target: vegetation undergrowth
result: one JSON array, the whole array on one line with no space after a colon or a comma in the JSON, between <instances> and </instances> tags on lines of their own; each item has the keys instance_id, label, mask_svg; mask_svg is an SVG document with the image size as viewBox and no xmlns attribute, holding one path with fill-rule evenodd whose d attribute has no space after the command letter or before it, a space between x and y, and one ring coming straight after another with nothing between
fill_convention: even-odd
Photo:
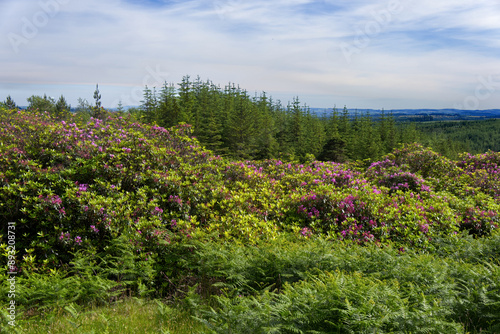
<instances>
[{"instance_id":1,"label":"vegetation undergrowth","mask_svg":"<svg viewBox=\"0 0 500 334\"><path fill-rule=\"evenodd\" d=\"M337 163L313 161L302 164L274 159L258 161L230 161L202 148L191 135L191 127L185 124L168 129L110 115L85 122L75 120L57 120L45 112L0 112L0 194L1 244L4 267L0 279L6 283L10 272L16 272L16 301L19 328L27 328L37 321L46 328L67 320L88 331L123 331L117 327L109 328L91 310L102 307L106 317L110 309L126 303L144 303L144 318L172 312L199 333L396 333L494 333L500 331L499 211L500 154L492 151L477 155L465 154L453 161L417 144L401 146L377 161ZM183 333L192 329L175 329L155 322L146 328ZM1 286L0 299L4 306L11 302L8 283ZM10 329L8 314L3 311L1 327ZM124 322L106 318L117 326Z\"/></svg>"}]
</instances>

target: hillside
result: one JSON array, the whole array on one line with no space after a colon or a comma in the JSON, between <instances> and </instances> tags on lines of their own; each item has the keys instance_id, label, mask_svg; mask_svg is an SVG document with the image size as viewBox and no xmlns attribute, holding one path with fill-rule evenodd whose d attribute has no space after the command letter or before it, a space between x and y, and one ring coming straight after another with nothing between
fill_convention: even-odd
<instances>
[{"instance_id":1,"label":"hillside","mask_svg":"<svg viewBox=\"0 0 500 334\"><path fill-rule=\"evenodd\" d=\"M325 242L333 247L365 247L375 252L389 252L395 261L405 254L433 254L442 248L443 243L456 243L467 235L486 240L498 236L500 205L500 154L495 152L476 155L466 154L453 161L417 144L401 146L367 168L357 163L312 162L304 164L273 159L257 161L231 161L216 155L200 146L186 124L167 129L113 116L82 123L74 119L58 120L45 113L12 112L3 111L0 116L0 207L2 247L8 249L7 221L15 224L15 264L8 269L18 273L19 284L26 284L17 301L25 307L42 307L54 300L36 294L40 278L79 285L73 295L70 284L64 294L68 301L82 303L127 293L171 299L199 283L210 294L221 295L220 284L231 284L241 296L249 296L270 283L269 277L282 272L264 273L258 278L240 277L242 285L238 285L238 273L229 273L232 269L211 269L228 263L216 256L246 256L266 247L279 247L289 237L301 244L310 240L311 244ZM297 295L308 284L338 284L346 274L353 290L358 288L393 291L389 298L375 303L404 303L395 288L396 271L380 281L336 271L335 266L320 267L318 262L289 280L283 275L283 280L295 285ZM481 321L492 329L500 325L497 310L500 283L477 283L491 301L480 305L489 318ZM435 325L444 320L452 328L477 326L466 323L459 307L449 305L448 311L435 314ZM275 286L295 307L292 286L281 284ZM406 306L416 322L415 309L425 314L425 300ZM380 318L375 327L387 332L397 324ZM420 292L435 303L444 296L424 289ZM489 278L493 281L499 277L498 263L491 262ZM263 293L258 302L271 307L273 297ZM207 311L206 321L222 321L219 315ZM252 308L252 299L241 299L244 307ZM230 306L220 299L221 312ZM316 266L322 272L311 278ZM211 288L209 282L220 283ZM233 250L222 255L227 247ZM329 246L321 246L326 253Z\"/></svg>"}]
</instances>

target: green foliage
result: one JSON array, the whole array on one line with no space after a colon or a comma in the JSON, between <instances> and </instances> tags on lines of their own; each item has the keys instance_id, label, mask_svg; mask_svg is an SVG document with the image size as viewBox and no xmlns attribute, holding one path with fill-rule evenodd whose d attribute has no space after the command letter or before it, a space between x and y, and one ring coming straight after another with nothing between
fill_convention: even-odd
<instances>
[{"instance_id":1,"label":"green foliage","mask_svg":"<svg viewBox=\"0 0 500 334\"><path fill-rule=\"evenodd\" d=\"M310 153L320 149L302 129L325 130L295 102L297 139L291 140L289 129L277 123L267 129L280 133L276 141L304 163L272 159L257 161L230 161L204 149L192 135L197 130L184 123L170 129L137 122L133 116L109 116L84 122L76 114L63 121L46 112L26 111L0 113L0 216L4 222L15 222L16 251L14 256L19 279L19 302L26 310L31 306L41 311L66 307L80 321L79 310L70 306L109 301L125 294L184 299L183 309L212 325L214 331L240 331L238 321L247 316L255 331L296 332L350 332L426 332L495 331L498 326L498 262L498 245L500 155L494 151L479 155L465 154L455 161L417 144L401 146L378 161L342 163L314 161ZM190 104L195 98L210 104L210 91L199 81L186 84L181 111L199 122L198 132L213 139L213 146L222 151L227 142L218 143L217 135L235 127L236 119L215 118L223 128L201 126L209 106ZM245 93L232 86L230 98L214 97L221 105L226 103L234 113L251 113L254 124L244 124L259 137L258 128L267 117L289 117L262 99L257 107ZM236 155L248 157L256 153L257 140L244 132L236 142L249 144L236 149ZM350 122L360 129L371 125L361 117L353 121L339 117L338 134L350 136ZM7 262L9 234L5 223L0 227L3 264ZM357 145L367 145L366 140L346 145L347 154L355 154ZM310 146L310 150L297 150L294 140ZM205 308L213 295L218 296L212 310ZM268 152L276 145L269 141Z\"/></svg>"},{"instance_id":2,"label":"green foliage","mask_svg":"<svg viewBox=\"0 0 500 334\"><path fill-rule=\"evenodd\" d=\"M33 111L37 110L41 112L45 111L49 113L53 113L55 109L55 105L56 101L51 97L47 97L47 95L44 95L43 97L34 95L30 97L27 100L29 104L28 106L28 110L32 110Z\"/></svg>"},{"instance_id":3,"label":"green foliage","mask_svg":"<svg viewBox=\"0 0 500 334\"><path fill-rule=\"evenodd\" d=\"M280 239L254 247L244 247L233 245L208 244L198 250L201 273L213 272L219 279L218 285L228 291L216 299L220 305L215 309L205 308L198 317L217 333L230 330L236 332L259 332L274 330L279 333L297 332L311 330L321 332L367 332L458 333L466 330L472 332L494 332L500 322L498 315L498 263L476 262L482 258L482 251L468 257L474 263L463 263L461 252L483 242L498 255L497 237L480 241L466 237L462 239L453 239L453 248L446 248L451 251L457 248L458 254L448 254L441 245L437 254L420 254L409 251L402 253L393 248L363 247L346 243L332 243L322 239L294 240Z\"/></svg>"},{"instance_id":4,"label":"green foliage","mask_svg":"<svg viewBox=\"0 0 500 334\"><path fill-rule=\"evenodd\" d=\"M422 135L422 142L426 145L430 146L442 154L450 158L457 159L460 154L464 152L468 152L474 154L482 153L489 150L498 151L500 150L499 142L500 143L499 133L500 120L496 119L490 119L478 121L457 121L417 123L417 129Z\"/></svg>"},{"instance_id":5,"label":"green foliage","mask_svg":"<svg viewBox=\"0 0 500 334\"><path fill-rule=\"evenodd\" d=\"M54 114L55 118L60 119L60 120L67 119L71 110L71 106L67 104L66 100L62 94L56 103L55 102L54 109Z\"/></svg>"},{"instance_id":6,"label":"green foliage","mask_svg":"<svg viewBox=\"0 0 500 334\"><path fill-rule=\"evenodd\" d=\"M203 333L203 326L199 324L180 308L175 305L167 304L163 301L155 300L151 301L132 297L121 299L107 305L86 307L75 304L71 304L63 308L27 318L22 317L18 318L17 327L5 327L5 333L18 333L35 334L58 333L64 334L69 333L122 333L126 334L143 333L155 333L196 334Z\"/></svg>"},{"instance_id":7,"label":"green foliage","mask_svg":"<svg viewBox=\"0 0 500 334\"><path fill-rule=\"evenodd\" d=\"M9 94L6 98L6 100L2 102L0 102L0 106L2 106L6 108L8 110L15 110L20 109Z\"/></svg>"},{"instance_id":8,"label":"green foliage","mask_svg":"<svg viewBox=\"0 0 500 334\"><path fill-rule=\"evenodd\" d=\"M298 97L283 106L279 100L275 102L263 92L251 98L246 91L235 85L230 83L222 89L208 80L204 83L198 76L195 81L191 81L189 76L184 76L177 89L173 83L165 83L158 93L145 86L140 119L148 124L155 123L165 127L188 123L194 127L193 134L200 140L201 144L215 153L229 156L234 159L266 159L280 157L285 160L306 162L308 153L322 160L342 162L348 160L378 159L381 155L391 152L397 143L414 141L420 136L416 129L406 125L396 126L393 115L382 113L377 121L368 114L352 114L345 107L340 117L336 110L330 115L322 116L312 113L307 105L302 105Z\"/></svg>"}]
</instances>

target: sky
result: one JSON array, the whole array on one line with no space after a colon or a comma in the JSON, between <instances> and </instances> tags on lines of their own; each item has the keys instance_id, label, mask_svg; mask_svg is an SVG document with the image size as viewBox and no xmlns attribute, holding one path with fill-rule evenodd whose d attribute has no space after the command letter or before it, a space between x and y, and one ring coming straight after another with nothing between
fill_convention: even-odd
<instances>
[{"instance_id":1,"label":"sky","mask_svg":"<svg viewBox=\"0 0 500 334\"><path fill-rule=\"evenodd\" d=\"M18 105L27 105L27 97L46 94L56 99L62 95L75 108L79 97L93 103L93 93L98 83L104 107L113 108L120 102L124 105L140 105L145 86L161 88L165 82L178 84L186 74L193 79L198 76L223 87L231 81L252 94L264 92L285 104L296 96L309 107L324 108L337 107L383 109L449 108L479 110L500 108L500 1L494 0L220 0L0 0L0 102L10 95Z\"/></svg>"}]
</instances>

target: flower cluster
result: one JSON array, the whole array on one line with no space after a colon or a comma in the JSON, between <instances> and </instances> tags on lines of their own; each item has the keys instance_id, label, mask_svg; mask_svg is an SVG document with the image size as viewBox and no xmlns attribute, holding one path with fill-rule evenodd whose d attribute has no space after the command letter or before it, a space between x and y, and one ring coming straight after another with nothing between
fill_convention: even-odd
<instances>
[{"instance_id":1,"label":"flower cluster","mask_svg":"<svg viewBox=\"0 0 500 334\"><path fill-rule=\"evenodd\" d=\"M238 239L251 243L265 238L271 240L284 230L307 237L322 234L331 238L350 239L363 243L393 241L404 247L426 247L430 239L463 229L477 235L485 235L498 228L500 205L500 154L495 152L478 155L464 154L459 161L451 161L420 145L406 145L366 168L357 163L310 162L303 164L275 159L260 161L230 161L211 154L190 137L191 126L183 125L169 129L143 124L124 118L92 119L86 123L69 120L63 123L52 119L47 114L21 112L14 115L0 115L0 204L0 216L12 221L23 221L19 233L27 237L19 241L19 249L35 248L34 254L38 259L56 258L51 247L70 258L75 246L88 244L103 248L106 241L119 235L130 235L140 254L157 251L176 240L204 235L217 238ZM48 237L41 238L36 234L42 232Z\"/></svg>"}]
</instances>

